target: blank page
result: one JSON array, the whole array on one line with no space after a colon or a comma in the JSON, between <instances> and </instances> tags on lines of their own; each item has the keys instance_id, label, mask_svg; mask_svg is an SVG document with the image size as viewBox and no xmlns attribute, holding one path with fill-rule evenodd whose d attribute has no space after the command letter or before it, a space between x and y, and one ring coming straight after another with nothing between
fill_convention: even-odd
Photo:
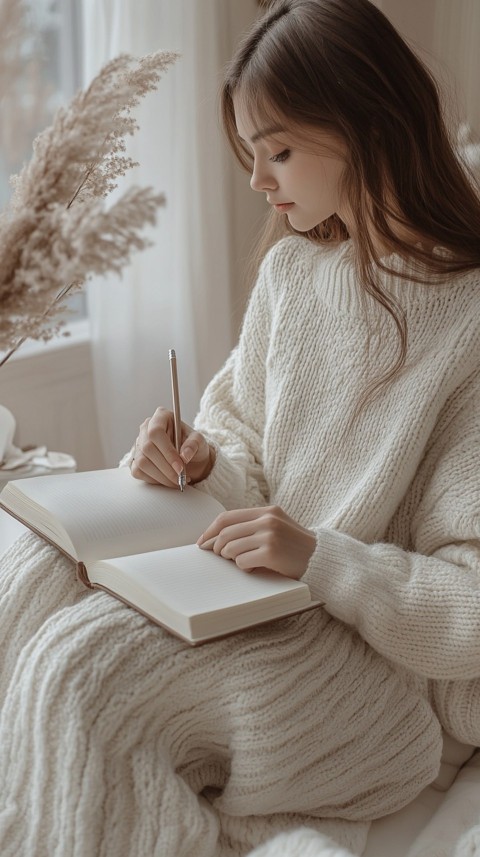
<instances>
[{"instance_id":1,"label":"blank page","mask_svg":"<svg viewBox=\"0 0 480 857\"><path fill-rule=\"evenodd\" d=\"M133 478L128 468L115 468L106 470L54 475L19 480L15 489L24 494L39 507L45 507L54 518L58 520L69 535L77 558L85 561L135 553L195 542L203 531L224 508L215 499L188 485L184 491L148 484ZM48 537L52 535L48 522L39 512L39 529L42 521Z\"/></svg>"},{"instance_id":2,"label":"blank page","mask_svg":"<svg viewBox=\"0 0 480 857\"><path fill-rule=\"evenodd\" d=\"M265 570L248 573L241 570L232 562L193 545L115 559L109 562L93 563L87 570L91 581L99 583L111 589L146 612L168 623L174 613L192 620L193 637L211 632L220 633L229 628L231 622L241 622L242 617L249 616L259 621L285 609L296 610L311 603L309 588L305 583ZM229 614L223 618L212 615L217 611L225 611Z\"/></svg>"}]
</instances>

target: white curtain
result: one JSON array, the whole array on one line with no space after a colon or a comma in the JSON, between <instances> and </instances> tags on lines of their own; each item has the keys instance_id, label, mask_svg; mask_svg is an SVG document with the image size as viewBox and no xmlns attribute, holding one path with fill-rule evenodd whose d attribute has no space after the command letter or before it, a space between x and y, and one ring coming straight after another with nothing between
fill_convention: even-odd
<instances>
[{"instance_id":1,"label":"white curtain","mask_svg":"<svg viewBox=\"0 0 480 857\"><path fill-rule=\"evenodd\" d=\"M460 122L466 122L476 138L480 138L480 101L479 97L480 69L480 0L436 0L433 34L433 48L435 52L451 73L452 79L451 91L457 103L455 112Z\"/></svg>"},{"instance_id":2,"label":"white curtain","mask_svg":"<svg viewBox=\"0 0 480 857\"><path fill-rule=\"evenodd\" d=\"M437 77L447 100L447 115L452 124L467 123L475 137L480 136L480 100L478 96L478 87L480 79L480 0L402 0L374 0L375 4L379 7L419 53Z\"/></svg>"},{"instance_id":3,"label":"white curtain","mask_svg":"<svg viewBox=\"0 0 480 857\"><path fill-rule=\"evenodd\" d=\"M222 0L83 0L84 79L87 84L105 61L123 51L139 56L162 48L179 51L183 56L163 76L156 93L148 95L136 112L140 128L129 146L129 154L141 164L120 184L118 193L129 184L152 185L167 196L167 207L160 209L157 225L150 233L155 246L134 256L122 279L98 280L89 286L89 314L91 323L96 394L106 466L114 466L136 437L140 422L160 404L171 406L168 349L176 348L183 420L192 421L202 390L232 348L235 332L233 328L229 210L231 159L221 134L217 112L217 97L223 64L229 52L228 15L222 13Z\"/></svg>"}]
</instances>

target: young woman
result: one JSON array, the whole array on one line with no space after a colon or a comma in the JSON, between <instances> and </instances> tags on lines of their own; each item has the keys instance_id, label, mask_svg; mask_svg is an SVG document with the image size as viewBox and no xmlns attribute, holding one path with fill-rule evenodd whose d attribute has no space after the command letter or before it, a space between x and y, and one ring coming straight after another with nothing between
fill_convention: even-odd
<instances>
[{"instance_id":1,"label":"young woman","mask_svg":"<svg viewBox=\"0 0 480 857\"><path fill-rule=\"evenodd\" d=\"M234 151L251 174L252 188L265 194L273 209L264 253L237 347L205 392L194 428L184 425L181 455L174 450L172 414L161 407L143 424L129 460L133 477L177 489L177 474L185 465L190 483L218 497L227 509L199 538L199 549L216 551L250 572L261 566L305 581L325 607L193 650L105 594L87 592L74 582L65 561L33 536L17 544L3 561L1 634L4 657L0 760L3 784L0 837L1 855L157 854L166 857L231 857L244 854L277 832L305 823L361 853L369 820L401 807L436 777L441 751L441 725L464 743L480 743L480 513L480 290L480 204L478 194L448 139L433 79L384 17L368 0L278 0L244 38L227 72L221 101L225 126ZM49 568L39 591L36 581L43 565Z\"/></svg>"}]
</instances>

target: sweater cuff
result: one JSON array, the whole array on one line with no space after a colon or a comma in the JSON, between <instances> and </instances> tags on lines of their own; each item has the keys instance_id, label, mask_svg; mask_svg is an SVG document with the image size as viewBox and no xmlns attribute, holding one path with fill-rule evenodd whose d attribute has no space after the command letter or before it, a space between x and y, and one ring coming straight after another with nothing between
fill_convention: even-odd
<instances>
[{"instance_id":1,"label":"sweater cuff","mask_svg":"<svg viewBox=\"0 0 480 857\"><path fill-rule=\"evenodd\" d=\"M223 453L221 448L210 439L208 442L215 452L215 462L209 475L203 480L195 484L195 487L201 491L212 496L225 506L226 509L235 508L235 503L232 504L232 487L238 480L236 469L229 458Z\"/></svg>"},{"instance_id":2,"label":"sweater cuff","mask_svg":"<svg viewBox=\"0 0 480 857\"><path fill-rule=\"evenodd\" d=\"M363 552L362 548L369 548L335 529L314 529L317 539L316 546L302 579L309 587L313 597L321 601L329 613L347 624L356 626L358 607L358 593L361 577L355 574L355 567L361 566L361 559L358 564L353 562L352 552Z\"/></svg>"}]
</instances>

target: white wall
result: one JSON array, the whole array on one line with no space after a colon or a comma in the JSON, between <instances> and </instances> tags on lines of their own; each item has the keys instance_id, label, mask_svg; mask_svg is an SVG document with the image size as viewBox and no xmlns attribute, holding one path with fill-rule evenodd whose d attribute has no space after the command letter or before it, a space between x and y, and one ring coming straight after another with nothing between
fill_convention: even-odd
<instances>
[{"instance_id":1,"label":"white wall","mask_svg":"<svg viewBox=\"0 0 480 857\"><path fill-rule=\"evenodd\" d=\"M17 447L46 445L49 450L69 453L76 459L79 470L94 469L104 467L97 424L96 404L94 399L92 366L89 342L85 335L71 340L62 340L54 347L46 348L36 342L31 350L26 343L10 361L0 368L0 402L11 411L18 425L14 440Z\"/></svg>"}]
</instances>

